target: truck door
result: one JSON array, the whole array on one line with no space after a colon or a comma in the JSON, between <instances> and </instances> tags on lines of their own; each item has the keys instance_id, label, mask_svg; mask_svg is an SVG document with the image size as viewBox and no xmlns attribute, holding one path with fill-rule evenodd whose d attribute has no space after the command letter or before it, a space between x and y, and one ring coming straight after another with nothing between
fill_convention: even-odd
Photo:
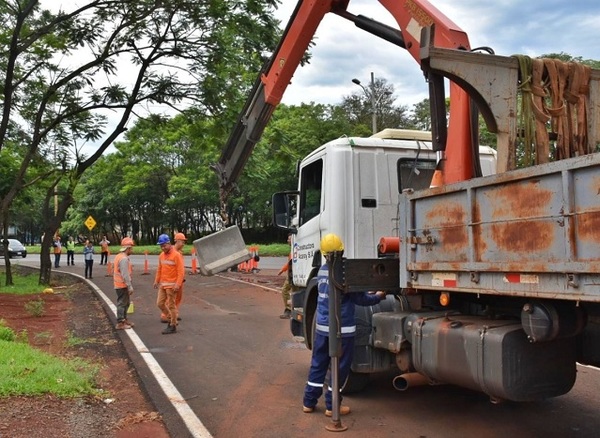
<instances>
[{"instance_id":1,"label":"truck door","mask_svg":"<svg viewBox=\"0 0 600 438\"><path fill-rule=\"evenodd\" d=\"M319 249L320 235L320 217L323 201L323 170L324 166L323 157L319 158L303 167L300 172L300 187L298 217L298 231L294 238L294 244L292 254L292 264L294 284L298 286L305 286L315 265L320 265L320 257L313 263L316 253Z\"/></svg>"}]
</instances>

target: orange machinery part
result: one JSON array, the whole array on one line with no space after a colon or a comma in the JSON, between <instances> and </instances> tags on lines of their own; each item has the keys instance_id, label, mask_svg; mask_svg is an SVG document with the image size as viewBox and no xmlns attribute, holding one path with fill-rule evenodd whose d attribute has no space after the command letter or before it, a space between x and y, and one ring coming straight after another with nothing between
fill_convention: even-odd
<instances>
[{"instance_id":1,"label":"orange machinery part","mask_svg":"<svg viewBox=\"0 0 600 438\"><path fill-rule=\"evenodd\" d=\"M399 253L400 239L399 237L388 236L390 237L381 237L378 245L378 249L379 253L384 254Z\"/></svg>"}]
</instances>

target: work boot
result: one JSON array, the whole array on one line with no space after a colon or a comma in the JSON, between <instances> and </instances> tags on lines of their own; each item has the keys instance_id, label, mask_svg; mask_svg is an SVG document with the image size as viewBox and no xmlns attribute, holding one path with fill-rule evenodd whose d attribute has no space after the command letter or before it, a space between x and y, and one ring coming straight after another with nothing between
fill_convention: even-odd
<instances>
[{"instance_id":1,"label":"work boot","mask_svg":"<svg viewBox=\"0 0 600 438\"><path fill-rule=\"evenodd\" d=\"M291 316L291 310L289 309L285 309L283 313L279 316L281 320L282 319L289 319Z\"/></svg>"},{"instance_id":2,"label":"work boot","mask_svg":"<svg viewBox=\"0 0 600 438\"><path fill-rule=\"evenodd\" d=\"M314 406L312 407L303 406L303 412L306 413L310 413L314 412Z\"/></svg>"},{"instance_id":3,"label":"work boot","mask_svg":"<svg viewBox=\"0 0 600 438\"><path fill-rule=\"evenodd\" d=\"M176 333L176 326L169 324L162 332L162 334L169 334Z\"/></svg>"},{"instance_id":4,"label":"work boot","mask_svg":"<svg viewBox=\"0 0 600 438\"><path fill-rule=\"evenodd\" d=\"M123 321L118 323L117 324L115 328L118 330L130 329L131 327L131 326L127 324Z\"/></svg>"},{"instance_id":5,"label":"work boot","mask_svg":"<svg viewBox=\"0 0 600 438\"><path fill-rule=\"evenodd\" d=\"M134 323L127 320L126 320L123 322L131 328L132 328L136 325Z\"/></svg>"},{"instance_id":6,"label":"work boot","mask_svg":"<svg viewBox=\"0 0 600 438\"><path fill-rule=\"evenodd\" d=\"M341 415L346 415L350 413L351 411L349 407L347 406L342 406L344 405L340 406L339 413ZM328 417L332 417L332 410L327 409L324 414Z\"/></svg>"}]
</instances>

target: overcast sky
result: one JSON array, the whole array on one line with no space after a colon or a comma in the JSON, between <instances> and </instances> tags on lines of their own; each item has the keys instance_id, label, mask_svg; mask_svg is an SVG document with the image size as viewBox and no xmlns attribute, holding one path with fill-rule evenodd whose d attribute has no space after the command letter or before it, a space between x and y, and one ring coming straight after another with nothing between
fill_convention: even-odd
<instances>
[{"instance_id":1,"label":"overcast sky","mask_svg":"<svg viewBox=\"0 0 600 438\"><path fill-rule=\"evenodd\" d=\"M482 46L490 46L499 55L525 54L534 57L542 54L563 52L586 59L600 60L600 2L593 0L430 0L437 8L467 33L472 48ZM427 97L427 88L418 64L406 51L355 27L353 23L334 14L327 14L317 31L310 64L298 68L283 98L283 104L313 103L340 103L343 97L362 90L350 81L356 77L366 86L370 80L370 72L374 72L375 78L384 78L395 87L396 103L411 106ZM347 10L356 15L361 14L397 28L396 22L386 9L376 0L350 0ZM276 14L284 28L296 4L296 0L282 0L282 4Z\"/></svg>"}]
</instances>

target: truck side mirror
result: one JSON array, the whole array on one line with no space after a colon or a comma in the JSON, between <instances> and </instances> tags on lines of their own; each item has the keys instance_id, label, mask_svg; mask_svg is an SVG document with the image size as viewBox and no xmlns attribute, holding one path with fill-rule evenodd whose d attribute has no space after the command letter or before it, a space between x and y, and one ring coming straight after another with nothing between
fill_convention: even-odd
<instances>
[{"instance_id":1,"label":"truck side mirror","mask_svg":"<svg viewBox=\"0 0 600 438\"><path fill-rule=\"evenodd\" d=\"M289 191L287 192L280 192L273 194L272 198L273 218L273 225L278 228L282 229L295 234L297 231L295 226L293 226L293 219L295 214L295 210L294 206L296 205L298 193L297 191Z\"/></svg>"}]
</instances>

